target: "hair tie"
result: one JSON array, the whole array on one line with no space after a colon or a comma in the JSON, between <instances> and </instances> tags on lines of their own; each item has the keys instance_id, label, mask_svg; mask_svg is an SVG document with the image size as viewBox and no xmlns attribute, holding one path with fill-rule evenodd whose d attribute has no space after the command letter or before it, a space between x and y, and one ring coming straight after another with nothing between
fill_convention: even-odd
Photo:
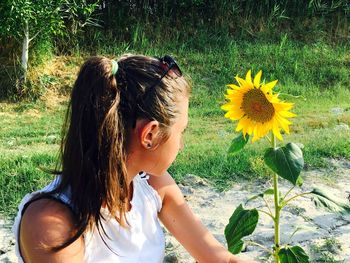
<instances>
[{"instance_id":1,"label":"hair tie","mask_svg":"<svg viewBox=\"0 0 350 263\"><path fill-rule=\"evenodd\" d=\"M118 62L114 60L112 60L112 67L111 71L114 76L117 72L119 67L118 65Z\"/></svg>"}]
</instances>

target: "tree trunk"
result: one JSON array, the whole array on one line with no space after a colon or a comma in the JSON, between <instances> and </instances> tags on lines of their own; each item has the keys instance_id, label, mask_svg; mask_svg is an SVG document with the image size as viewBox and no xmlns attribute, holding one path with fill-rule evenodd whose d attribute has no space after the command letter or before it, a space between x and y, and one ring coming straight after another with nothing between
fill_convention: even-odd
<instances>
[{"instance_id":1,"label":"tree trunk","mask_svg":"<svg viewBox=\"0 0 350 263\"><path fill-rule=\"evenodd\" d=\"M25 84L26 81L28 64L28 59L29 41L30 43L29 35L29 31L28 22L26 21L25 23L24 34L22 50L22 55L21 64L23 72L22 79Z\"/></svg>"}]
</instances>

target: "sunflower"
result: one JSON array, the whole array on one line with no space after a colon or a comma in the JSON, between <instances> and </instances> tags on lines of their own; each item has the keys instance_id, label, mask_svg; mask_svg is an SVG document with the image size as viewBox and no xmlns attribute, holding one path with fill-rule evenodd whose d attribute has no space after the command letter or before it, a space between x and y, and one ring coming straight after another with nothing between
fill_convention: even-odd
<instances>
[{"instance_id":1,"label":"sunflower","mask_svg":"<svg viewBox=\"0 0 350 263\"><path fill-rule=\"evenodd\" d=\"M274 94L272 90L276 84L277 80L264 84L260 83L262 71L259 71L252 81L251 70L248 70L245 80L237 76L236 79L239 85L231 84L227 85L227 95L224 96L230 101L221 107L221 108L226 111L225 117L234 121L238 121L236 131L242 131L244 136L253 134L252 143L265 136L271 129L273 133L279 140L283 140L280 130L282 129L287 133L289 133L289 126L291 123L287 118L295 117L297 115L288 111L293 107L293 103L282 102L278 97L278 94Z\"/></svg>"}]
</instances>

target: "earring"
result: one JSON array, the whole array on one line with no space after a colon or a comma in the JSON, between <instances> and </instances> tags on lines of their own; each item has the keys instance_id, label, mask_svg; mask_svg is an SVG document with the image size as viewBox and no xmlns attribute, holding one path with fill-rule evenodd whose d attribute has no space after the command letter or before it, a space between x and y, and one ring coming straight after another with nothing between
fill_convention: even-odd
<instances>
[{"instance_id":1,"label":"earring","mask_svg":"<svg viewBox=\"0 0 350 263\"><path fill-rule=\"evenodd\" d=\"M147 146L148 150L149 149L152 147L150 143L148 143Z\"/></svg>"}]
</instances>

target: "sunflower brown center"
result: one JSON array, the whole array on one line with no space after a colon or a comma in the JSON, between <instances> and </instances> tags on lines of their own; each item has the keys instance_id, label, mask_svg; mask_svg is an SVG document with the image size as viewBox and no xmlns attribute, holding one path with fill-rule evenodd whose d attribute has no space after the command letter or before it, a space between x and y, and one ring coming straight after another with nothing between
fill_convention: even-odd
<instances>
[{"instance_id":1,"label":"sunflower brown center","mask_svg":"<svg viewBox=\"0 0 350 263\"><path fill-rule=\"evenodd\" d=\"M255 121L263 123L269 121L273 118L275 111L275 110L272 104L267 99L264 93L259 89L252 89L245 93L243 97L243 100L241 108L247 116L249 118Z\"/></svg>"}]
</instances>

